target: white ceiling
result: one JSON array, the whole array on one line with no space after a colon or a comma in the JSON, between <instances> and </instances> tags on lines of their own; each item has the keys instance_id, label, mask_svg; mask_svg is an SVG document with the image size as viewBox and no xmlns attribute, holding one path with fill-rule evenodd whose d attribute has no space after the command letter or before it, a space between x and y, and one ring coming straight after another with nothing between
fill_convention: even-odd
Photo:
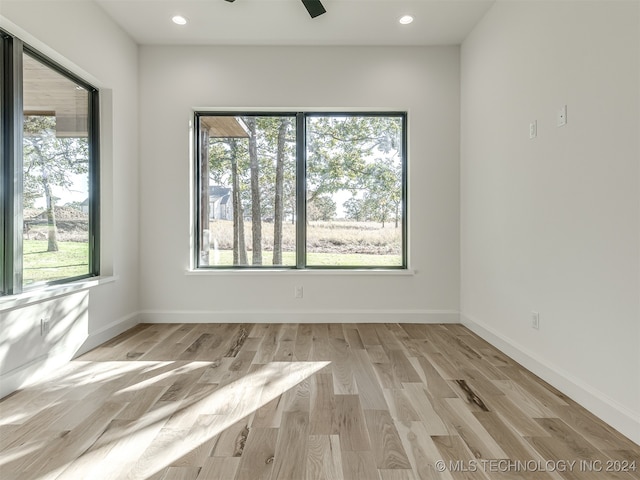
<instances>
[{"instance_id":1,"label":"white ceiling","mask_svg":"<svg viewBox=\"0 0 640 480\"><path fill-rule=\"evenodd\" d=\"M253 45L439 45L459 44L496 0L323 0L327 13L312 20L300 0L237 0L233 3L222 0L95 0L138 44ZM177 26L170 21L176 13L185 16L190 22L185 26ZM411 14L416 20L410 25L399 25L398 20L403 14Z\"/></svg>"}]
</instances>

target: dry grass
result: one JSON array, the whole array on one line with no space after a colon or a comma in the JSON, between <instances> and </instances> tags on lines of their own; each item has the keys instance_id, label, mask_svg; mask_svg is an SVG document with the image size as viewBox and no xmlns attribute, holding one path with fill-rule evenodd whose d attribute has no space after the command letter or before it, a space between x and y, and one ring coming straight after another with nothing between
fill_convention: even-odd
<instances>
[{"instance_id":1,"label":"dry grass","mask_svg":"<svg viewBox=\"0 0 640 480\"><path fill-rule=\"evenodd\" d=\"M89 215L75 208L63 206L55 206L57 240L60 242L88 242ZM29 240L42 241L47 240L48 236L49 228L47 224L46 209L25 208L23 211L24 223L24 240Z\"/></svg>"},{"instance_id":2,"label":"dry grass","mask_svg":"<svg viewBox=\"0 0 640 480\"><path fill-rule=\"evenodd\" d=\"M397 255L401 254L401 229L396 227L392 224L382 228L381 224L369 222L312 222L307 229L307 248L308 252L325 253L356 254Z\"/></svg>"},{"instance_id":3,"label":"dry grass","mask_svg":"<svg viewBox=\"0 0 640 480\"><path fill-rule=\"evenodd\" d=\"M88 242L89 233L88 232L88 221L61 220L56 222L57 241L62 242ZM31 240L42 241L47 240L49 228L45 221L37 223L27 223L23 235L24 240Z\"/></svg>"},{"instance_id":4,"label":"dry grass","mask_svg":"<svg viewBox=\"0 0 640 480\"><path fill-rule=\"evenodd\" d=\"M307 251L317 253L358 254L377 255L400 255L402 242L401 228L396 228L393 223L382 228L380 223L366 222L356 222L333 221L329 222L310 222L307 229ZM216 248L222 250L231 250L233 246L233 225L231 221L216 220L210 223L211 241L211 249ZM295 225L287 223L283 225L283 251L295 251ZM263 251L273 251L273 223L262 223L262 241ZM247 250L251 250L251 222L245 222L245 235Z\"/></svg>"}]
</instances>

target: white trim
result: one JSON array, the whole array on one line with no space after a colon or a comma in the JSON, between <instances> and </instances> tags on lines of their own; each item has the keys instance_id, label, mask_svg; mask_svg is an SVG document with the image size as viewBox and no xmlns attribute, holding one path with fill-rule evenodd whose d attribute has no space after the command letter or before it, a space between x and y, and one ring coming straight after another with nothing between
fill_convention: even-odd
<instances>
[{"instance_id":1,"label":"white trim","mask_svg":"<svg viewBox=\"0 0 640 480\"><path fill-rule=\"evenodd\" d=\"M258 311L171 311L145 310L140 313L140 323L459 323L459 312L452 310L321 310L287 311L268 310Z\"/></svg>"},{"instance_id":2,"label":"white trim","mask_svg":"<svg viewBox=\"0 0 640 480\"><path fill-rule=\"evenodd\" d=\"M8 296L0 298L0 312L6 312L12 310L47 301L101 285L111 283L118 280L119 276L108 276L104 277L94 277L64 284L54 285L32 290L16 295Z\"/></svg>"},{"instance_id":3,"label":"white trim","mask_svg":"<svg viewBox=\"0 0 640 480\"><path fill-rule=\"evenodd\" d=\"M85 341L78 349L72 357L75 358L110 340L120 334L135 326L139 323L139 314L137 311L118 320L112 322L89 335Z\"/></svg>"},{"instance_id":4,"label":"white trim","mask_svg":"<svg viewBox=\"0 0 640 480\"><path fill-rule=\"evenodd\" d=\"M462 324L541 378L570 397L592 413L636 443L640 444L640 413L631 410L614 399L574 376L560 367L550 363L533 352L501 334L489 326L465 314L461 314L460 319Z\"/></svg>"},{"instance_id":5,"label":"white trim","mask_svg":"<svg viewBox=\"0 0 640 480\"><path fill-rule=\"evenodd\" d=\"M205 268L201 269L190 269L185 271L185 275L200 276L217 276L242 275L249 276L253 275L260 276L266 275L289 276L350 276L412 276L417 274L417 271L409 269L386 269L382 268L376 269L295 269L258 268Z\"/></svg>"},{"instance_id":6,"label":"white trim","mask_svg":"<svg viewBox=\"0 0 640 480\"><path fill-rule=\"evenodd\" d=\"M257 107L223 106L213 107L209 106L201 107L193 106L191 112L212 113L234 113L238 112L245 113L288 113L293 116L299 112L308 113L339 113L343 112L350 113L396 113L409 112L409 106L401 107L361 107L351 107L347 106L339 107L315 107L311 106L285 107L280 106L262 107Z\"/></svg>"}]
</instances>

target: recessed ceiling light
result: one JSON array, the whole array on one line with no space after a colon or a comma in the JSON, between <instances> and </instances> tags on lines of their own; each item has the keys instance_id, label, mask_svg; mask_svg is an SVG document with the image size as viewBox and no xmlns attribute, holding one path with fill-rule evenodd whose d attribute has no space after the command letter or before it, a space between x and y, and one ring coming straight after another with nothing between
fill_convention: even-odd
<instances>
[{"instance_id":1,"label":"recessed ceiling light","mask_svg":"<svg viewBox=\"0 0 640 480\"><path fill-rule=\"evenodd\" d=\"M180 25L184 25L187 23L187 19L185 17L178 15L172 17L172 20L175 24Z\"/></svg>"},{"instance_id":2,"label":"recessed ceiling light","mask_svg":"<svg viewBox=\"0 0 640 480\"><path fill-rule=\"evenodd\" d=\"M399 23L406 25L412 23L414 19L411 15L404 15L399 19Z\"/></svg>"}]
</instances>

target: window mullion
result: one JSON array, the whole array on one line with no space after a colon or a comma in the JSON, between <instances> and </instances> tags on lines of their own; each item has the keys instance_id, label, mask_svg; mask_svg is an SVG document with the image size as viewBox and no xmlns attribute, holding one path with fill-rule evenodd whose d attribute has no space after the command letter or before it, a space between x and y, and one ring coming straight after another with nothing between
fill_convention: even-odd
<instances>
[{"instance_id":1,"label":"window mullion","mask_svg":"<svg viewBox=\"0 0 640 480\"><path fill-rule=\"evenodd\" d=\"M19 39L10 38L3 44L3 65L5 72L3 79L3 94L4 116L2 120L4 141L2 154L4 166L3 203L4 210L3 234L5 243L3 264L4 292L8 294L16 294L22 292L22 233L23 225L22 192L23 186L22 157L23 101L22 62L23 44Z\"/></svg>"},{"instance_id":2,"label":"window mullion","mask_svg":"<svg viewBox=\"0 0 640 480\"><path fill-rule=\"evenodd\" d=\"M99 92L95 89L89 90L88 115L88 135L89 163L89 206L90 210L89 219L89 273L95 275L100 275L100 213L101 209L100 204L100 158L99 97Z\"/></svg>"},{"instance_id":3,"label":"window mullion","mask_svg":"<svg viewBox=\"0 0 640 480\"><path fill-rule=\"evenodd\" d=\"M301 269L306 267L306 123L306 117L304 113L298 113L296 116L296 268Z\"/></svg>"},{"instance_id":4,"label":"window mullion","mask_svg":"<svg viewBox=\"0 0 640 480\"><path fill-rule=\"evenodd\" d=\"M405 112L402 116L403 127L402 132L402 190L401 200L402 218L402 264L404 268L408 268L408 251L409 247L408 242L408 230L407 226L408 218L408 167L408 134L407 115Z\"/></svg>"},{"instance_id":5,"label":"window mullion","mask_svg":"<svg viewBox=\"0 0 640 480\"><path fill-rule=\"evenodd\" d=\"M193 221L195 230L194 241L194 247L192 260L193 264L196 268L201 266L200 258L202 245L200 240L202 227L201 222L201 200L202 185L203 181L201 177L201 147L200 114L196 113L194 119L192 135L193 149L195 157L195 165L193 171L193 183L194 189L192 198L193 204L193 210L195 214Z\"/></svg>"},{"instance_id":6,"label":"window mullion","mask_svg":"<svg viewBox=\"0 0 640 480\"><path fill-rule=\"evenodd\" d=\"M10 134L8 120L5 116L6 107L9 96L6 94L7 80L4 72L9 72L7 60L7 49L10 43L10 37L4 36L0 30L0 63L2 74L0 77L0 163L0 238L2 241L0 248L0 265L1 269L0 278L0 295L6 294L6 262L5 264L7 241L7 221L9 217L7 214L8 202L8 186L9 172L6 151L6 139L8 139Z\"/></svg>"}]
</instances>

